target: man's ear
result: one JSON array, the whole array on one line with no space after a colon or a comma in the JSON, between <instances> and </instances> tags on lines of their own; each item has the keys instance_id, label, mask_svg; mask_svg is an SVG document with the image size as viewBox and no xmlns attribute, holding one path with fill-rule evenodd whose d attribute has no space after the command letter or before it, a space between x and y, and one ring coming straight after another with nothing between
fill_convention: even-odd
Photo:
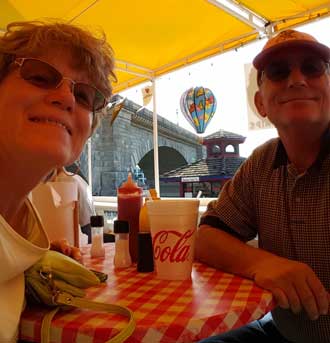
<instances>
[{"instance_id":1,"label":"man's ear","mask_svg":"<svg viewBox=\"0 0 330 343\"><path fill-rule=\"evenodd\" d=\"M254 98L254 102L257 109L259 113L262 117L266 117L267 115L263 102L262 96L259 90L255 94Z\"/></svg>"}]
</instances>

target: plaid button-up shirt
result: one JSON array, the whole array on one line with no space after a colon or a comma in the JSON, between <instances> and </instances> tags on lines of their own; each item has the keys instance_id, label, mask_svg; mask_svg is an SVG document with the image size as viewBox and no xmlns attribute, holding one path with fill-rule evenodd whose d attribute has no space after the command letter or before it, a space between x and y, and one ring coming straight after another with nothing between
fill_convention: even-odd
<instances>
[{"instance_id":1,"label":"plaid button-up shirt","mask_svg":"<svg viewBox=\"0 0 330 343\"><path fill-rule=\"evenodd\" d=\"M207 224L228 232L245 242L258 236L260 247L277 255L306 263L313 269L327 290L330 290L330 133L327 131L323 138L321 151L315 163L303 174L299 174L293 165L289 161L283 145L279 139L274 139L257 148L239 169L233 179L225 184L217 200L210 203L207 210L202 217L201 224ZM298 315L293 314L290 310L285 310L278 307L272 311L273 318L280 332L288 339L293 342L320 343L330 342L330 315L322 316L316 321L311 321L304 312Z\"/></svg>"}]
</instances>

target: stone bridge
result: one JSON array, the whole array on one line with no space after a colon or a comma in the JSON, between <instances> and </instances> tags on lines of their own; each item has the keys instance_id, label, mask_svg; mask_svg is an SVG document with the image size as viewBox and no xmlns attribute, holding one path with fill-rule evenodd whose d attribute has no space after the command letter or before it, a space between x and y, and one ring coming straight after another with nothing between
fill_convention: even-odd
<instances>
[{"instance_id":1,"label":"stone bridge","mask_svg":"<svg viewBox=\"0 0 330 343\"><path fill-rule=\"evenodd\" d=\"M127 177L128 171L133 171L137 165L141 168L146 178L147 188L154 187L153 154L152 112L146 109L141 110L141 106L131 101L126 99L124 105L112 126L110 126L111 108L103 119L101 125L92 138L92 164L93 186L93 195L111 196L116 195L116 189ZM161 174L202 158L205 154L204 148L197 135L179 127L171 122L161 117L158 117L159 174ZM87 176L87 161L86 150L81 159L83 173Z\"/></svg>"}]
</instances>

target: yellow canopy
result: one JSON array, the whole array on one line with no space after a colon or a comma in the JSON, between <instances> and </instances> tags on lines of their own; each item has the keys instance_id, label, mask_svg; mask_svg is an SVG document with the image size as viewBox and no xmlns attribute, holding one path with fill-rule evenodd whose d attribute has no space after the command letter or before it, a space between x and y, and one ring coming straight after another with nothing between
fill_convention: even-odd
<instances>
[{"instance_id":1,"label":"yellow canopy","mask_svg":"<svg viewBox=\"0 0 330 343\"><path fill-rule=\"evenodd\" d=\"M330 2L319 0L280 0L272 1L250 0L239 1L229 0L95 0L58 0L54 1L30 0L0 0L0 30L4 30L7 23L19 20L31 20L49 18L60 18L66 21L85 26L93 30L100 28L104 30L115 52L118 81L114 86L114 91L117 92L164 74L189 64L243 45L288 27L300 25L321 17L329 16L330 10Z\"/></svg>"}]
</instances>

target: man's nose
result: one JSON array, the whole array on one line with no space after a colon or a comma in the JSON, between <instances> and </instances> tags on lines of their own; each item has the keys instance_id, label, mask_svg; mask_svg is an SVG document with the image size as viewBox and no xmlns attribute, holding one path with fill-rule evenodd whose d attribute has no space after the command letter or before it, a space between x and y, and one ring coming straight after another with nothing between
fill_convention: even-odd
<instances>
[{"instance_id":1,"label":"man's nose","mask_svg":"<svg viewBox=\"0 0 330 343\"><path fill-rule=\"evenodd\" d=\"M291 69L290 73L288 77L288 85L290 86L294 86L298 85L302 86L306 85L306 77L302 72L299 64L294 66L292 66Z\"/></svg>"}]
</instances>

